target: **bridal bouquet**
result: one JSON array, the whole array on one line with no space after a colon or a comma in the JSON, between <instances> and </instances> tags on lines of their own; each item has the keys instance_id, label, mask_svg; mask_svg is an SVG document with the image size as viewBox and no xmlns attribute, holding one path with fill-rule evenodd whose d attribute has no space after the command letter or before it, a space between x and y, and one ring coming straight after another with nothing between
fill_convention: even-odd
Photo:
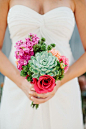
<instances>
[{"instance_id":1,"label":"bridal bouquet","mask_svg":"<svg viewBox=\"0 0 86 129\"><path fill-rule=\"evenodd\" d=\"M24 77L33 84L34 84L34 88L36 92L40 94L49 92L53 91L53 90L56 85L56 83L55 82L62 79L64 77L64 73L68 70L69 65L68 60L69 59L64 56L61 56L59 52L58 51L54 49L55 45L56 44L51 44L47 45L45 42L45 38L42 37L40 40L37 36L38 35L32 34L30 33L28 37L28 38L25 39L25 41L19 40L21 41L16 42L15 48L16 46L15 56L17 60L16 62L17 66L17 67L20 71L20 75ZM33 104L33 101L31 105L34 109L34 107L38 108L39 105L37 104Z\"/></svg>"}]
</instances>

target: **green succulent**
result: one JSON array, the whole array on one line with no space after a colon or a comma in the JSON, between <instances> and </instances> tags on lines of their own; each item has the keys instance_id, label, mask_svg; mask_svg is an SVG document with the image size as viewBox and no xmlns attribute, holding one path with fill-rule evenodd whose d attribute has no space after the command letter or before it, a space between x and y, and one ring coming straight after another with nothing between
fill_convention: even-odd
<instances>
[{"instance_id":1,"label":"green succulent","mask_svg":"<svg viewBox=\"0 0 86 129\"><path fill-rule=\"evenodd\" d=\"M32 77L35 78L39 79L39 77L46 74L51 76L55 76L59 74L58 68L56 67L58 62L57 63L57 58L56 57L51 54L53 53L49 53L46 51L41 51L43 52L38 52L34 55L36 56L31 56L31 60L28 61L30 62L28 62L30 66L29 70L33 73Z\"/></svg>"}]
</instances>

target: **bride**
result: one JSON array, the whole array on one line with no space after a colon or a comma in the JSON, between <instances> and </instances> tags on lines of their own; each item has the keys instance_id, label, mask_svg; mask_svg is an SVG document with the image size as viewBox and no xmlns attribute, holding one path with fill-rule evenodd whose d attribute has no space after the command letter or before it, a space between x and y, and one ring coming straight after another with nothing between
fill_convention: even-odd
<instances>
[{"instance_id":1,"label":"bride","mask_svg":"<svg viewBox=\"0 0 86 129\"><path fill-rule=\"evenodd\" d=\"M86 70L86 52L75 62L70 48L69 41L73 32L76 20L77 25L83 45L86 51L86 0L0 0L0 49L2 48L5 31L8 23L10 33L10 37L12 41L12 45L10 55L8 60L5 55L0 50L0 72L6 76L5 79L2 98L1 103L1 129L83 129L82 111L81 106L81 96L78 82L77 77L84 73ZM56 48L61 54L69 58L69 69L62 80L62 81L58 82L54 89L51 93L41 94L37 94L34 89L34 85L29 83L24 78L20 76L20 72L17 70L15 60L16 60L14 56L15 48L14 49L15 44L19 39L23 40L27 37L29 33L37 34L38 38L45 37L47 44L52 43L56 43ZM40 106L37 110L32 108L30 105L32 100L36 104L40 104Z\"/></svg>"}]
</instances>

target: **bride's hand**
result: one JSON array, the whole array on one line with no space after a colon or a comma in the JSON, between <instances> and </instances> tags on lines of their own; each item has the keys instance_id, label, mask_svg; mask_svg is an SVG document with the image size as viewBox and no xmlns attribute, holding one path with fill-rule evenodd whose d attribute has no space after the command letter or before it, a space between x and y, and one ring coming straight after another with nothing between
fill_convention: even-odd
<instances>
[{"instance_id":1,"label":"bride's hand","mask_svg":"<svg viewBox=\"0 0 86 129\"><path fill-rule=\"evenodd\" d=\"M35 104L39 104L44 103L53 97L58 89L61 85L61 81L57 81L56 84L56 86L55 86L53 91L51 92L40 94L37 93L33 87L33 90L29 90L29 95L30 101L31 99L34 103Z\"/></svg>"},{"instance_id":2,"label":"bride's hand","mask_svg":"<svg viewBox=\"0 0 86 129\"><path fill-rule=\"evenodd\" d=\"M32 84L25 79L22 79L21 86L20 87L21 89L32 102L31 95L28 93L31 92L34 90L34 84Z\"/></svg>"}]
</instances>

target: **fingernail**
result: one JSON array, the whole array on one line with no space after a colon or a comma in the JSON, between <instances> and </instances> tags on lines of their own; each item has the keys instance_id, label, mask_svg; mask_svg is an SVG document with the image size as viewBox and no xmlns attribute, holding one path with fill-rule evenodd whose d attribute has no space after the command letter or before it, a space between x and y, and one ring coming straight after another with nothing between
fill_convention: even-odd
<instances>
[{"instance_id":1,"label":"fingernail","mask_svg":"<svg viewBox=\"0 0 86 129\"><path fill-rule=\"evenodd\" d=\"M31 88L31 90L36 90L33 88Z\"/></svg>"},{"instance_id":2,"label":"fingernail","mask_svg":"<svg viewBox=\"0 0 86 129\"><path fill-rule=\"evenodd\" d=\"M33 99L33 97L30 98Z\"/></svg>"},{"instance_id":3,"label":"fingernail","mask_svg":"<svg viewBox=\"0 0 86 129\"><path fill-rule=\"evenodd\" d=\"M32 94L30 90L29 93L30 94Z\"/></svg>"}]
</instances>

